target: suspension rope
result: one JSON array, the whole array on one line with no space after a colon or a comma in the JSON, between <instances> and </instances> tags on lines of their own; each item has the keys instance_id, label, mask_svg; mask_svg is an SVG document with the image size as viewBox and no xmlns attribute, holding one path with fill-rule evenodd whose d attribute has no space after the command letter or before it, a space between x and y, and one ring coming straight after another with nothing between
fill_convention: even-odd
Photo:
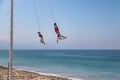
<instances>
[{"instance_id":1,"label":"suspension rope","mask_svg":"<svg viewBox=\"0 0 120 80\"><path fill-rule=\"evenodd\" d=\"M48 3L51 15L53 21L55 24L55 19L53 13L50 3L50 1L48 0Z\"/></svg>"},{"instance_id":2,"label":"suspension rope","mask_svg":"<svg viewBox=\"0 0 120 80\"><path fill-rule=\"evenodd\" d=\"M33 0L33 4L34 8L37 21L38 25L39 33L40 31L40 25L39 18L36 6L35 0Z\"/></svg>"}]
</instances>

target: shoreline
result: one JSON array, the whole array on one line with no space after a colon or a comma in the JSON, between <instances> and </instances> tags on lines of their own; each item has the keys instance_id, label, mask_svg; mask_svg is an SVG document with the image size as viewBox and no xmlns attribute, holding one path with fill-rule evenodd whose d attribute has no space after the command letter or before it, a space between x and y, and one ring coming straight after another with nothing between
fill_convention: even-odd
<instances>
[{"instance_id":1,"label":"shoreline","mask_svg":"<svg viewBox=\"0 0 120 80\"><path fill-rule=\"evenodd\" d=\"M41 74L43 73L32 72L34 71L21 70L17 69L13 69L13 79L16 80L73 80L71 79L59 76L53 75L43 74L45 73ZM5 67L0 65L0 80L8 80L8 67Z\"/></svg>"},{"instance_id":2,"label":"shoreline","mask_svg":"<svg viewBox=\"0 0 120 80\"><path fill-rule=\"evenodd\" d=\"M18 70L31 72L36 73L41 75L52 76L64 78L67 78L69 80L84 80L84 79L73 77L69 77L71 76L57 74L51 73L46 73L40 72L36 70L32 69L33 70L24 68L15 67L14 69Z\"/></svg>"}]
</instances>

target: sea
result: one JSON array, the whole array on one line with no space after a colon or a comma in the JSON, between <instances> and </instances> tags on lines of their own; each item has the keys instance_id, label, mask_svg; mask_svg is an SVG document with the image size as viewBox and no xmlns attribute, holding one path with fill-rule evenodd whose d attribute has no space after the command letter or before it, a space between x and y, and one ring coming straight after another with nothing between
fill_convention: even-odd
<instances>
[{"instance_id":1,"label":"sea","mask_svg":"<svg viewBox=\"0 0 120 80\"><path fill-rule=\"evenodd\" d=\"M120 50L14 50L13 53L13 67L17 69L19 69L36 72L37 73L42 73L46 74L66 77L75 80L120 80ZM4 66L8 66L9 55L9 51L7 50L0 50L0 65Z\"/></svg>"}]
</instances>

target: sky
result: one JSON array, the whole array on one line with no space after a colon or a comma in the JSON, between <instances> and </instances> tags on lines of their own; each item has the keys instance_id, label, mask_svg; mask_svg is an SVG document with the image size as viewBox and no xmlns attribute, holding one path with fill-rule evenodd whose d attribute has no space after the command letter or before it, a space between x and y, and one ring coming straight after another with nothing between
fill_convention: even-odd
<instances>
[{"instance_id":1,"label":"sky","mask_svg":"<svg viewBox=\"0 0 120 80\"><path fill-rule=\"evenodd\" d=\"M54 22L53 22L48 3L48 0L35 0L37 12L38 14L40 26L38 26L38 23L36 18L35 11L33 3L33 0L14 0L14 49L120 49L120 0L49 0L53 13L56 22L62 35L67 36L67 39L60 41L57 45L56 40L56 34L54 31L54 25L53 27ZM9 36L10 14L10 0L0 0L0 49L8 49L9 47ZM43 34L46 45L41 44L37 33L39 30L40 27L40 32Z\"/></svg>"}]
</instances>

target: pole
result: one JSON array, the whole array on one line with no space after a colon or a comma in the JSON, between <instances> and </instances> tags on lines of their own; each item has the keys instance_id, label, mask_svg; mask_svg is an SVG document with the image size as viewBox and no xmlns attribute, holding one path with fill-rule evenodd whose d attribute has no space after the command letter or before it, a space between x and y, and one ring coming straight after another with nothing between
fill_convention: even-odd
<instances>
[{"instance_id":1,"label":"pole","mask_svg":"<svg viewBox=\"0 0 120 80\"><path fill-rule=\"evenodd\" d=\"M11 0L11 4L10 17L10 42L9 55L9 80L13 80L12 77L12 63L13 65L12 59L13 55L12 57L13 53L13 0Z\"/></svg>"}]
</instances>

